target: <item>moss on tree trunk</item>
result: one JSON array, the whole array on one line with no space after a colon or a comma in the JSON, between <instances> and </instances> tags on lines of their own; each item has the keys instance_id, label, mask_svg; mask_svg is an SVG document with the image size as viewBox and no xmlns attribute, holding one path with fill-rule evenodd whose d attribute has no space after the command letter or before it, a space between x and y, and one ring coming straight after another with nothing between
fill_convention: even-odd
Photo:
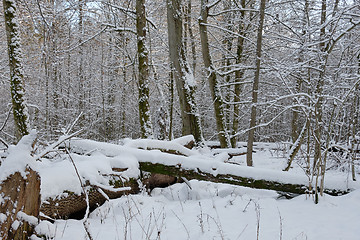
<instances>
[{"instance_id":1,"label":"moss on tree trunk","mask_svg":"<svg viewBox=\"0 0 360 240\"><path fill-rule=\"evenodd\" d=\"M213 174L201 171L198 169L183 169L180 165L170 166L162 164L156 163L156 164L148 162L140 162L140 167L141 171L156 173L178 177L184 177L188 179L194 179L214 182L219 183L224 183L259 189L264 189L273 190L284 193L299 194L303 194L307 192L308 188L306 185L300 184L295 184L283 183L262 179L259 180L251 178L232 175L230 174L219 174L215 176ZM344 191L335 189L327 189L323 190L328 194L336 196L341 195L348 193L348 191Z\"/></svg>"}]
</instances>

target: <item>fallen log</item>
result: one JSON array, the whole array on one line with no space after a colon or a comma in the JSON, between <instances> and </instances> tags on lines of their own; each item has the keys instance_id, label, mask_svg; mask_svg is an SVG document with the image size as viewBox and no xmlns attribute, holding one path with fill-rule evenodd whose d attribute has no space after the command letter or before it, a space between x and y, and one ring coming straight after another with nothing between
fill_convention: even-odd
<instances>
[{"instance_id":1,"label":"fallen log","mask_svg":"<svg viewBox=\"0 0 360 240\"><path fill-rule=\"evenodd\" d=\"M184 177L189 180L194 179L214 182L219 183L224 183L259 189L263 189L274 190L278 192L283 196L287 193L292 194L290 195L297 194L295 195L309 193L308 185L302 184L295 184L283 183L269 180L261 179L256 179L248 177L243 177L230 174L219 174L215 175L200 170L199 168L195 169L187 169L183 168L180 164L174 165L167 165L158 163L144 162L140 162L140 170L146 172L161 174L167 175L180 178ZM330 195L337 196L345 194L350 192L349 188L346 190L332 189L325 189L324 192Z\"/></svg>"},{"instance_id":2,"label":"fallen log","mask_svg":"<svg viewBox=\"0 0 360 240\"><path fill-rule=\"evenodd\" d=\"M198 155L194 153L189 156L185 156L170 154L162 152L134 149L112 144L102 143L93 141L77 139L71 142L71 151L81 154L94 149L109 157L125 154L131 154L138 160L141 171L148 172L153 174L158 173L180 178L195 179L223 183L227 183L242 186L260 189L265 189L294 194L302 194L311 192L310 186L315 187L315 182L310 183L307 175L268 169L242 166L214 160L214 158ZM340 177L325 180L325 193L336 196L345 194L359 187L358 182L349 182L345 179Z\"/></svg>"},{"instance_id":3,"label":"fallen log","mask_svg":"<svg viewBox=\"0 0 360 240\"><path fill-rule=\"evenodd\" d=\"M84 193L80 195L75 194L71 192L65 192L68 193L61 197L47 199L46 201L42 202L40 209L41 215L41 219L45 219L49 220L56 219L66 219L70 218L77 219L82 219L85 215L87 206L86 197ZM128 194L135 194L140 192L139 187L137 182L135 179L131 179L126 182L122 182L118 181L111 183L114 187L114 191L96 186L90 185L88 192L89 202L90 212L99 206L101 206L107 199L115 199ZM116 188L125 188L128 187L130 188L119 191L116 191Z\"/></svg>"}]
</instances>

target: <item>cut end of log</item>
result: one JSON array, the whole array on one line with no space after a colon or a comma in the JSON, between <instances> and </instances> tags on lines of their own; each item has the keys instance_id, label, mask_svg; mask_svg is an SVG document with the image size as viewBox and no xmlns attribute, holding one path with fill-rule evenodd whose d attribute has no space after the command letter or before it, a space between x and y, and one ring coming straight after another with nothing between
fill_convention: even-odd
<instances>
[{"instance_id":1,"label":"cut end of log","mask_svg":"<svg viewBox=\"0 0 360 240\"><path fill-rule=\"evenodd\" d=\"M0 209L1 213L6 213L8 214L3 214L0 223L0 239L29 239L33 232L33 219L38 219L40 204L40 178L38 173L28 168L26 170L27 175L25 180L19 172L9 176L7 179L0 184L2 200L0 203ZM30 218L32 221L28 222Z\"/></svg>"}]
</instances>

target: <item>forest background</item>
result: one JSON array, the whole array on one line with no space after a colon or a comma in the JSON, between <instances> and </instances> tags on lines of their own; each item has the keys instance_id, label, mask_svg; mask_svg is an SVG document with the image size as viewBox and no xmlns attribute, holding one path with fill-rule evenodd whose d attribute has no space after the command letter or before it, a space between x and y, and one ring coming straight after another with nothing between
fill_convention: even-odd
<instances>
[{"instance_id":1,"label":"forest background","mask_svg":"<svg viewBox=\"0 0 360 240\"><path fill-rule=\"evenodd\" d=\"M308 143L308 154L313 156L316 162L320 162L322 149L335 145L348 144L357 137L359 130L359 70L360 64L359 41L359 1L320 0L289 1L275 0L271 1L219 0L214 1L178 0L158 1L54 1L16 1L22 57L23 77L31 128L37 128L41 140L45 143L58 138L79 117L74 130L83 129L82 137L103 141L116 141L123 137L169 139L188 134L194 135L197 141L219 139L222 147L236 147L236 141L248 141L248 149L256 141L296 143L290 153L297 154L300 143ZM16 124L12 124L6 36L4 22L1 22L0 81L0 121L5 124L0 131L2 145L16 141ZM252 164L248 155L248 165Z\"/></svg>"}]
</instances>

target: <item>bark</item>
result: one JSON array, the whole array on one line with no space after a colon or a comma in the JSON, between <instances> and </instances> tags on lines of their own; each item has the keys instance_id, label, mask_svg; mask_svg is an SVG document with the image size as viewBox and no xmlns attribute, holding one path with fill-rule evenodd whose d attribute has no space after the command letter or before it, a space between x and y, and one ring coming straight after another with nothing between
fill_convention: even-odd
<instances>
[{"instance_id":1,"label":"bark","mask_svg":"<svg viewBox=\"0 0 360 240\"><path fill-rule=\"evenodd\" d=\"M156 163L144 162L140 162L140 171L150 172L153 174L161 174L175 177L179 178L184 177L189 180L194 179L214 182L219 183L224 183L259 189L267 189L276 191L281 192L281 196L285 193L296 194L304 194L307 192L308 186L301 184L294 184L282 183L268 180L264 179L258 180L250 178L232 175L230 174L219 174L215 176L211 173L203 172L198 169L185 169L178 165L173 166ZM348 193L348 191L339 190L335 189L325 189L325 193L336 196Z\"/></svg>"},{"instance_id":2,"label":"bark","mask_svg":"<svg viewBox=\"0 0 360 240\"><path fill-rule=\"evenodd\" d=\"M117 64L115 54L116 56L116 51L115 42L116 41L111 38L109 40L110 44L112 44L109 48L109 56L110 54L109 61L109 73L107 89L106 93L105 110L106 108L105 115L105 133L106 139L110 140L114 140L117 139L116 128L116 111L115 107L116 103L117 85L118 84L116 78L117 73L116 68Z\"/></svg>"},{"instance_id":3,"label":"bark","mask_svg":"<svg viewBox=\"0 0 360 240\"><path fill-rule=\"evenodd\" d=\"M78 5L79 9L78 10L79 14L78 27L79 35L78 44L79 42L78 51L78 57L79 55L78 64L78 71L79 91L78 110L79 114L83 113L85 110L85 84L84 63L84 47L82 43L83 39L84 27L83 23L84 13L83 6L84 8L84 0L78 0ZM85 123L85 114L82 114L80 119L79 120L79 125L82 129Z\"/></svg>"},{"instance_id":4,"label":"bark","mask_svg":"<svg viewBox=\"0 0 360 240\"><path fill-rule=\"evenodd\" d=\"M16 6L15 1L7 0L3 0L3 5L5 22L7 39L8 55L9 59L10 75L10 86L12 102L13 113L15 125L15 135L19 141L22 136L29 134L29 118L28 111L24 95L25 95L25 90L23 84L24 79L23 75L22 64L22 56L21 49L20 38L18 30L18 25L16 17Z\"/></svg>"},{"instance_id":5,"label":"bark","mask_svg":"<svg viewBox=\"0 0 360 240\"><path fill-rule=\"evenodd\" d=\"M299 130L299 115L300 107L296 106L292 109L291 130L291 136L293 144L295 143L298 138L300 133ZM305 40L306 34L306 30L303 30L302 35L300 35L304 38L302 40L302 44L300 47L299 55L298 59L298 63L301 64L304 62L304 43L307 41ZM295 86L295 93L300 93L301 90L303 85L304 81L302 74L301 75L302 70L300 70L300 74L297 76ZM303 25L302 26L303 29L306 29L306 25L308 24L307 19L308 14L309 16L309 1L305 0L304 7ZM298 103L295 98L293 102L295 105L298 104Z\"/></svg>"},{"instance_id":6,"label":"bark","mask_svg":"<svg viewBox=\"0 0 360 240\"><path fill-rule=\"evenodd\" d=\"M199 21L200 35L202 50L203 59L207 74L210 90L212 97L214 108L217 129L219 141L222 148L226 148L230 147L230 139L228 133L226 129L226 119L223 100L217 79L216 73L211 59L207 29L207 22L209 7L207 6L208 2L207 0L201 0L201 9Z\"/></svg>"},{"instance_id":7,"label":"bark","mask_svg":"<svg viewBox=\"0 0 360 240\"><path fill-rule=\"evenodd\" d=\"M249 166L253 166L252 154L253 148L254 137L256 122L256 113L257 109L256 105L258 100L258 94L260 74L261 60L262 50L263 26L264 22L265 10L266 0L261 0L260 7L260 11L258 31L257 38L256 61L256 69L253 83L252 94L251 116L248 136L247 149L247 165Z\"/></svg>"},{"instance_id":8,"label":"bark","mask_svg":"<svg viewBox=\"0 0 360 240\"><path fill-rule=\"evenodd\" d=\"M322 0L322 2L320 26L322 26L320 30L320 42L319 46L320 62L321 70L318 81L316 86L315 95L317 99L315 106L315 128L314 132L315 136L315 142L314 163L314 167L313 171L318 173L317 178L321 175L322 176L320 186L322 187L324 183L325 168L326 160L325 156L322 160L321 149L321 143L323 128L323 104L324 100L323 93L323 88L325 83L324 81L326 68L327 54L328 54L327 50L327 46L325 43L326 33L326 29L325 25L327 9L327 0ZM323 195L323 191L321 188L320 194ZM321 169L316 168L320 165ZM321 170L320 174L318 172Z\"/></svg>"},{"instance_id":9,"label":"bark","mask_svg":"<svg viewBox=\"0 0 360 240\"><path fill-rule=\"evenodd\" d=\"M86 196L85 194L77 195L73 193L68 193L68 196L59 198L49 199L42 203L40 210L44 215L53 219L66 219L70 218L81 219L83 218L86 212L87 207ZM124 182L120 180L111 183L113 184L116 190L117 187L130 187L130 190L118 191L113 191L105 189L95 186L90 186L90 189L88 193L90 211L101 205L107 200L107 196L110 199L115 199L127 194L137 194L140 190L137 181L133 179L128 180L130 181Z\"/></svg>"},{"instance_id":10,"label":"bark","mask_svg":"<svg viewBox=\"0 0 360 240\"><path fill-rule=\"evenodd\" d=\"M235 73L235 83L236 83L234 87L234 101L235 105L234 106L232 130L232 135L235 135L238 131L239 126L239 122L240 106L236 103L240 102L241 86L240 84L243 79L244 74L244 70L236 70ZM240 10L240 17L243 22L239 25L239 35L240 35L237 40L236 65L240 65L244 60L244 54L243 56L244 48L244 44L246 35L245 28L245 10ZM234 149L236 146L236 137L232 137L231 140L231 145ZM245 0L241 0L241 8L245 9L246 5L246 1Z\"/></svg>"},{"instance_id":11,"label":"bark","mask_svg":"<svg viewBox=\"0 0 360 240\"><path fill-rule=\"evenodd\" d=\"M198 143L203 141L202 132L200 124L200 119L195 99L195 80L188 64L183 42L183 29L181 5L183 1L179 0L167 0L167 11L168 33L169 48L170 62L173 67L176 86L178 92L181 111L182 125L182 131L183 135L187 135L191 134L194 135L195 139Z\"/></svg>"},{"instance_id":12,"label":"bark","mask_svg":"<svg viewBox=\"0 0 360 240\"><path fill-rule=\"evenodd\" d=\"M224 19L225 27L228 32L224 33L222 44L225 51L223 51L222 56L223 60L222 61L225 71L230 71L232 63L232 56L233 40L236 38L232 36L231 32L235 32L234 16L234 12L229 12L224 14ZM224 83L229 85L224 88L220 88L221 92L224 93L224 98L225 102L224 106L225 112L226 127L229 131L230 127L232 105L230 104L232 92L233 92L231 83L232 79L231 74L227 74L224 78ZM225 13L230 10L232 6L232 0L228 0L223 2L223 9ZM231 138L230 141L231 144Z\"/></svg>"},{"instance_id":13,"label":"bark","mask_svg":"<svg viewBox=\"0 0 360 240\"><path fill-rule=\"evenodd\" d=\"M191 24L191 16L192 10L191 12L192 6L192 1L190 0L188 0L185 17L186 24L188 27L189 37L191 50L192 62L192 71L195 77L196 67L196 60L197 62L196 55L196 51L195 38L193 32L193 30Z\"/></svg>"},{"instance_id":14,"label":"bark","mask_svg":"<svg viewBox=\"0 0 360 240\"><path fill-rule=\"evenodd\" d=\"M8 177L1 185L1 193L3 201L1 202L0 207L1 213L7 213L6 220L0 223L0 235L1 239L16 239L22 240L29 239L33 232L33 227L31 223L25 221L21 216L24 213L37 219L39 215L40 201L40 178L36 172L28 168L26 178L23 178L21 174L18 172ZM15 226L19 223L18 227Z\"/></svg>"},{"instance_id":15,"label":"bark","mask_svg":"<svg viewBox=\"0 0 360 240\"><path fill-rule=\"evenodd\" d=\"M173 68L171 67L169 75L169 132L168 139L171 140L173 139L173 125L174 119L173 115L174 109L174 77Z\"/></svg>"},{"instance_id":16,"label":"bark","mask_svg":"<svg viewBox=\"0 0 360 240\"><path fill-rule=\"evenodd\" d=\"M300 149L303 141L306 134L306 131L309 127L308 121L306 121L300 133L299 133L297 138L293 143L289 151L289 156L287 160L287 166L284 170L284 171L288 171L290 168L293 160Z\"/></svg>"},{"instance_id":17,"label":"bark","mask_svg":"<svg viewBox=\"0 0 360 240\"><path fill-rule=\"evenodd\" d=\"M148 52L146 46L146 19L145 4L145 0L136 0L136 19L137 41L138 60L139 84L139 111L141 134L141 138L150 138L153 134L151 119L150 115L149 96L149 63Z\"/></svg>"}]
</instances>

